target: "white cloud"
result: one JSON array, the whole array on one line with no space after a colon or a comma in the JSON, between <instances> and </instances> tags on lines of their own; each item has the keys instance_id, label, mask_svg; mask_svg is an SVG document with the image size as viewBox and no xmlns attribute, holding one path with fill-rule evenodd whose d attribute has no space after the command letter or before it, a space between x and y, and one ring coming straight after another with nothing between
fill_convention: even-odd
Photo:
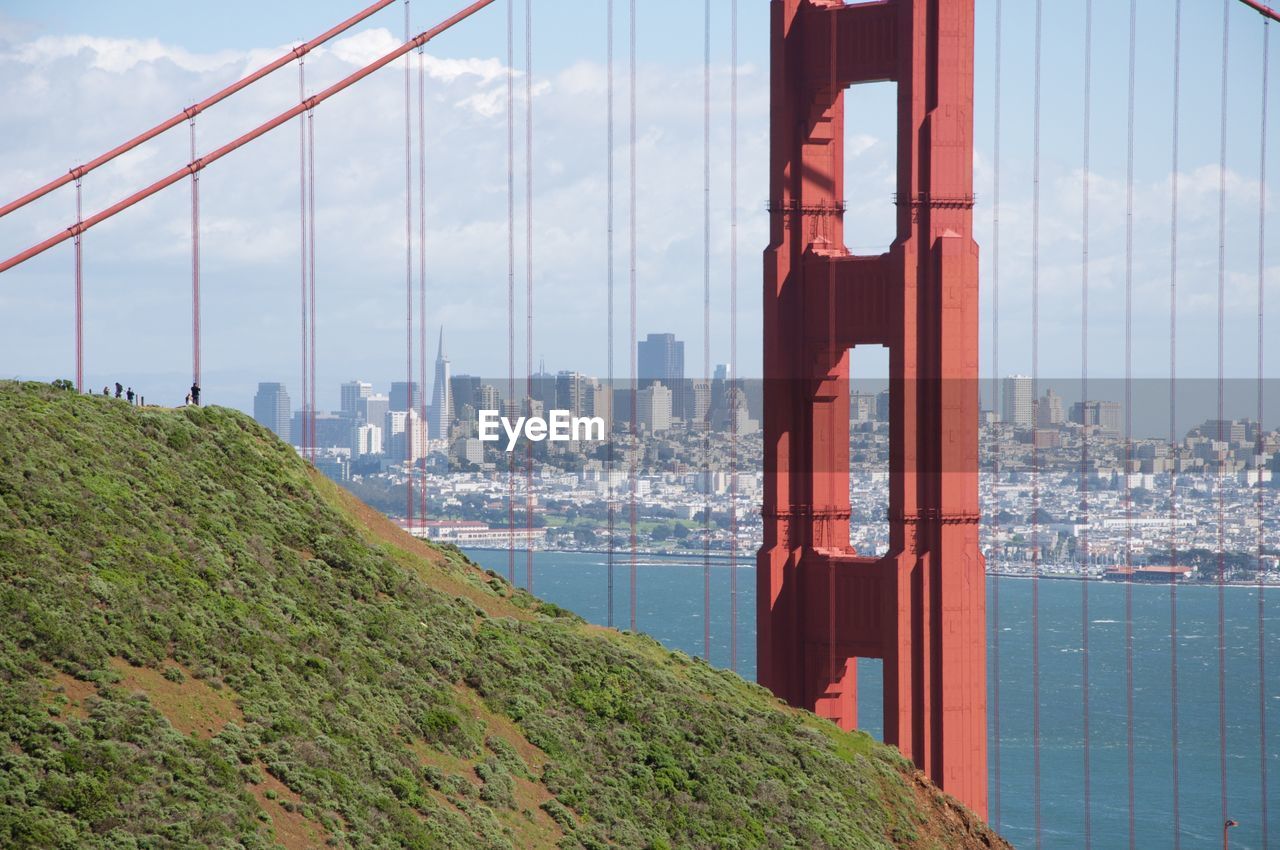
<instances>
[{"instance_id":1,"label":"white cloud","mask_svg":"<svg viewBox=\"0 0 1280 850\"><path fill-rule=\"evenodd\" d=\"M185 71L204 72L218 69L244 58L244 54L237 51L222 51L206 54L196 54L164 44L155 39L137 40L78 35L74 36L44 36L19 45L9 53L0 55L0 60L11 60L25 65L40 66L63 59L88 57L87 66L92 69L119 74L143 65L166 60Z\"/></svg>"}]
</instances>

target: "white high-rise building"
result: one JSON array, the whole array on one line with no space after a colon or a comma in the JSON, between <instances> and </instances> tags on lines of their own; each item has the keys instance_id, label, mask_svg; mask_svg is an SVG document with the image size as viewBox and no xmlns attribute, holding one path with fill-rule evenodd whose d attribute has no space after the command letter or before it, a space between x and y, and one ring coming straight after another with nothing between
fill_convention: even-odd
<instances>
[{"instance_id":1,"label":"white high-rise building","mask_svg":"<svg viewBox=\"0 0 1280 850\"><path fill-rule=\"evenodd\" d=\"M1035 401L1033 393L1033 382L1030 377L1023 375L1012 375L1003 378L1002 421L1006 424L1022 428L1032 428L1035 424Z\"/></svg>"},{"instance_id":2,"label":"white high-rise building","mask_svg":"<svg viewBox=\"0 0 1280 850\"><path fill-rule=\"evenodd\" d=\"M686 424L689 429L694 430L706 429L710 425L709 416L712 398L712 387L711 382L704 379L696 379L691 382L691 391L686 397Z\"/></svg>"},{"instance_id":3,"label":"white high-rise building","mask_svg":"<svg viewBox=\"0 0 1280 850\"><path fill-rule=\"evenodd\" d=\"M358 456L383 453L383 428L379 426L366 424L358 426L353 430L352 449L353 455Z\"/></svg>"},{"instance_id":4,"label":"white high-rise building","mask_svg":"<svg viewBox=\"0 0 1280 850\"><path fill-rule=\"evenodd\" d=\"M391 460L414 462L425 456L427 449L428 430L427 423L421 419L416 410L397 411L393 410L386 414L386 425L383 435L385 452Z\"/></svg>"},{"instance_id":5,"label":"white high-rise building","mask_svg":"<svg viewBox=\"0 0 1280 850\"><path fill-rule=\"evenodd\" d=\"M655 382L636 393L636 416L638 425L647 432L655 433L671 429L672 413L672 391L659 382Z\"/></svg>"}]
</instances>

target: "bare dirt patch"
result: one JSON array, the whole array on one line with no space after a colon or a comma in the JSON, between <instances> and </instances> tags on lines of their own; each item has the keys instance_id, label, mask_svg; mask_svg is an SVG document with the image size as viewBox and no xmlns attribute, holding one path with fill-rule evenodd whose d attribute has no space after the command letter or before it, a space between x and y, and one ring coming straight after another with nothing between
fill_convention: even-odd
<instances>
[{"instance_id":1,"label":"bare dirt patch","mask_svg":"<svg viewBox=\"0 0 1280 850\"><path fill-rule=\"evenodd\" d=\"M911 792L921 811L934 813L920 825L918 840L912 846L923 848L944 847L987 847L996 850L1013 850L1012 846L978 817L932 784L920 770L913 770L906 778Z\"/></svg>"},{"instance_id":2,"label":"bare dirt patch","mask_svg":"<svg viewBox=\"0 0 1280 850\"><path fill-rule=\"evenodd\" d=\"M89 718L87 700L98 692L96 686L92 683L81 680L60 671L51 672L52 687L50 691L48 704L57 706L60 701L59 696L65 699L65 704L60 707L62 716L83 719Z\"/></svg>"},{"instance_id":3,"label":"bare dirt patch","mask_svg":"<svg viewBox=\"0 0 1280 850\"><path fill-rule=\"evenodd\" d=\"M512 830L518 841L518 846L532 848L556 848L564 830L540 807L553 797L540 781L520 776L513 776L515 800L519 811L503 810L498 812L499 819ZM475 692L464 684L459 683L454 686L455 693L461 705L485 723L487 735L499 738L513 748L533 777L540 777L549 759L545 753L529 741L515 723L508 718L491 710Z\"/></svg>"},{"instance_id":4,"label":"bare dirt patch","mask_svg":"<svg viewBox=\"0 0 1280 850\"><path fill-rule=\"evenodd\" d=\"M236 695L226 688L218 690L203 681L193 677L190 670L171 660L164 663L167 668L175 668L182 673L182 681L173 681L165 676L162 670L134 666L121 658L112 658L111 667L122 676L121 686L145 694L153 706L181 733L208 739L216 735L231 721L242 722L244 716L235 701Z\"/></svg>"},{"instance_id":5,"label":"bare dirt patch","mask_svg":"<svg viewBox=\"0 0 1280 850\"><path fill-rule=\"evenodd\" d=\"M544 766L548 763L549 759L545 753L530 742L516 724L508 718L491 710L472 689L463 683L456 683L454 688L459 704L485 723L488 734L501 738L514 748L534 776L540 775Z\"/></svg>"},{"instance_id":6,"label":"bare dirt patch","mask_svg":"<svg viewBox=\"0 0 1280 850\"><path fill-rule=\"evenodd\" d=\"M262 782L247 786L259 805L269 815L276 841L288 850L306 850L325 846L329 836L322 826L301 814L302 798L259 764L259 768L264 778Z\"/></svg>"}]
</instances>

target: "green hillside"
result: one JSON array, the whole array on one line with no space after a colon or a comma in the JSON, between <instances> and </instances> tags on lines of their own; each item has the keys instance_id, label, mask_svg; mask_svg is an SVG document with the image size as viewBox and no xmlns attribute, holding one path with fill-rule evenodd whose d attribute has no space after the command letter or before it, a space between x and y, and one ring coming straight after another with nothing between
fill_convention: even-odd
<instances>
[{"instance_id":1,"label":"green hillside","mask_svg":"<svg viewBox=\"0 0 1280 850\"><path fill-rule=\"evenodd\" d=\"M639 637L596 628L475 568L460 553L419 543L332 485L248 417L222 408L146 409L40 385L0 383L0 848L316 847L955 848L1006 846L967 812L932 788L892 750L777 703L765 690Z\"/></svg>"}]
</instances>

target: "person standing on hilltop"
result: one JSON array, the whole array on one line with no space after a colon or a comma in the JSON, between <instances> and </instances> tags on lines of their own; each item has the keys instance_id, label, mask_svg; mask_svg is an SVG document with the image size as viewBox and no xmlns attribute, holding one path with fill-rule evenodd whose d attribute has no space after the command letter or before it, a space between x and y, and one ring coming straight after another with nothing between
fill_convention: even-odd
<instances>
[{"instance_id":1,"label":"person standing on hilltop","mask_svg":"<svg viewBox=\"0 0 1280 850\"><path fill-rule=\"evenodd\" d=\"M108 386L104 386L103 391L103 396L105 397L109 397L110 395L110 390Z\"/></svg>"},{"instance_id":2,"label":"person standing on hilltop","mask_svg":"<svg viewBox=\"0 0 1280 850\"><path fill-rule=\"evenodd\" d=\"M132 405L134 402L135 394L131 386L127 390L126 397L129 404Z\"/></svg>"},{"instance_id":3,"label":"person standing on hilltop","mask_svg":"<svg viewBox=\"0 0 1280 850\"><path fill-rule=\"evenodd\" d=\"M117 399L121 398L123 390L123 385L119 382L115 382L115 398Z\"/></svg>"},{"instance_id":4,"label":"person standing on hilltop","mask_svg":"<svg viewBox=\"0 0 1280 850\"><path fill-rule=\"evenodd\" d=\"M191 403L196 406L200 406L200 388L198 383L193 383L191 387L191 394L190 392Z\"/></svg>"}]
</instances>

